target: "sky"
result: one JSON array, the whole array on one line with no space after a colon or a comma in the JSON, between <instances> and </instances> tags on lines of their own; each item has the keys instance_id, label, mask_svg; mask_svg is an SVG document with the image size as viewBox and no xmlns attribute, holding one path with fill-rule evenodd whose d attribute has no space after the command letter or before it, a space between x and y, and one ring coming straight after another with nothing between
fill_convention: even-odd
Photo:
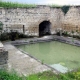
<instances>
[{"instance_id":1,"label":"sky","mask_svg":"<svg viewBox=\"0 0 80 80\"><path fill-rule=\"evenodd\" d=\"M65 5L80 5L80 0L1 0L4 1L8 1L17 2L24 3L35 4L44 5L48 4L52 4Z\"/></svg>"}]
</instances>

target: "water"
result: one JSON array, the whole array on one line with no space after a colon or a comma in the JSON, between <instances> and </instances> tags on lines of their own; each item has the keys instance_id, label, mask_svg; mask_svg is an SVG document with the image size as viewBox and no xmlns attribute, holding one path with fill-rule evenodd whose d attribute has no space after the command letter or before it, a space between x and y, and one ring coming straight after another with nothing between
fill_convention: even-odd
<instances>
[{"instance_id":1,"label":"water","mask_svg":"<svg viewBox=\"0 0 80 80\"><path fill-rule=\"evenodd\" d=\"M27 52L34 57L40 60L44 63L48 64L49 65L59 64L63 66L68 68L69 69L75 69L80 68L80 47L74 46L67 44L55 41L51 41L53 42L49 42L39 43L26 45L16 46L19 48Z\"/></svg>"}]
</instances>

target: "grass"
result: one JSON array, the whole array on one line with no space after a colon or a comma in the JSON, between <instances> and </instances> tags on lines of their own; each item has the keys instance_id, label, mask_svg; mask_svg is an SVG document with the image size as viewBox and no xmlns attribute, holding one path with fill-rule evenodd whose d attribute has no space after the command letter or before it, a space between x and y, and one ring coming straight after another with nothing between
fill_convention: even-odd
<instances>
[{"instance_id":1,"label":"grass","mask_svg":"<svg viewBox=\"0 0 80 80\"><path fill-rule=\"evenodd\" d=\"M50 6L50 7L61 8L62 6L61 5L53 4L51 5Z\"/></svg>"},{"instance_id":2,"label":"grass","mask_svg":"<svg viewBox=\"0 0 80 80\"><path fill-rule=\"evenodd\" d=\"M34 8L38 6L34 4L28 4L24 3L24 4L16 2L12 2L4 1L0 0L0 7L9 8ZM52 7L61 8L62 6L61 5L53 4L48 6Z\"/></svg>"},{"instance_id":3,"label":"grass","mask_svg":"<svg viewBox=\"0 0 80 80\"><path fill-rule=\"evenodd\" d=\"M10 72L2 70L0 70L0 80L23 80L21 79L23 78L16 74L18 73L15 72Z\"/></svg>"},{"instance_id":4,"label":"grass","mask_svg":"<svg viewBox=\"0 0 80 80\"><path fill-rule=\"evenodd\" d=\"M10 2L6 1L8 2L0 0L0 7L9 8L32 8L37 6L34 4L24 4L16 2Z\"/></svg>"},{"instance_id":5,"label":"grass","mask_svg":"<svg viewBox=\"0 0 80 80\"><path fill-rule=\"evenodd\" d=\"M42 73L34 74L27 76L21 76L21 77L15 72L9 72L1 70L0 71L0 80L80 80L80 70L79 70L75 72L71 72L64 74L55 75L52 71L46 71Z\"/></svg>"}]
</instances>

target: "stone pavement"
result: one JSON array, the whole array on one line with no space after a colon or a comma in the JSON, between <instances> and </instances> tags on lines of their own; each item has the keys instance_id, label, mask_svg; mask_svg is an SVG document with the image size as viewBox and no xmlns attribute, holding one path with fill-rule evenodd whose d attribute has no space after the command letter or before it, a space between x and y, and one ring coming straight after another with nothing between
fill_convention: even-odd
<instances>
[{"instance_id":1,"label":"stone pavement","mask_svg":"<svg viewBox=\"0 0 80 80\"><path fill-rule=\"evenodd\" d=\"M45 40L43 41L48 40L48 38L36 38L34 39L29 39L31 40L27 39L29 40L23 39L25 40L18 40L14 41L10 42L12 41L8 42L4 42L4 46L5 48L8 52L8 62L7 60L8 65L8 69L13 69L19 73L20 74L28 75L34 73L42 72L47 70L51 70L51 67L49 66L44 65L40 63L40 62L26 54L22 52L12 45L10 44L17 44L21 45L22 44L26 44L31 41L35 41L39 42L39 39L41 41ZM73 45L80 46L80 41L72 38L70 37L71 38L67 37L69 38L61 36L54 36L56 35L52 36L52 38L50 35L49 39L51 39L52 41L52 39L62 42L67 43ZM52 69L54 73L58 73L58 71L54 68L52 68Z\"/></svg>"},{"instance_id":2,"label":"stone pavement","mask_svg":"<svg viewBox=\"0 0 80 80\"><path fill-rule=\"evenodd\" d=\"M25 75L29 75L29 74L41 72L46 71L51 69L46 66L47 65L42 65L41 63L27 55L28 54L25 54L18 50L17 48L10 44L4 44L4 47L7 51L8 49L8 59L7 64L8 62L8 68L9 70L14 69L16 71L21 75L21 74Z\"/></svg>"}]
</instances>

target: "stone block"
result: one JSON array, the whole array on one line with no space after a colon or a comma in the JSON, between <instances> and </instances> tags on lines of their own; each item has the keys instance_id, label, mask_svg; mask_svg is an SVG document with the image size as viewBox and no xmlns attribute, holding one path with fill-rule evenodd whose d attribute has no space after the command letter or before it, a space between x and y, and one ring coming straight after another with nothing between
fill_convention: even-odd
<instances>
[{"instance_id":1,"label":"stone block","mask_svg":"<svg viewBox=\"0 0 80 80\"><path fill-rule=\"evenodd\" d=\"M4 52L0 52L0 70L2 68L7 67L7 62L8 64L7 60L8 62L8 51L2 51ZM4 66L4 67L3 67L3 66Z\"/></svg>"}]
</instances>

